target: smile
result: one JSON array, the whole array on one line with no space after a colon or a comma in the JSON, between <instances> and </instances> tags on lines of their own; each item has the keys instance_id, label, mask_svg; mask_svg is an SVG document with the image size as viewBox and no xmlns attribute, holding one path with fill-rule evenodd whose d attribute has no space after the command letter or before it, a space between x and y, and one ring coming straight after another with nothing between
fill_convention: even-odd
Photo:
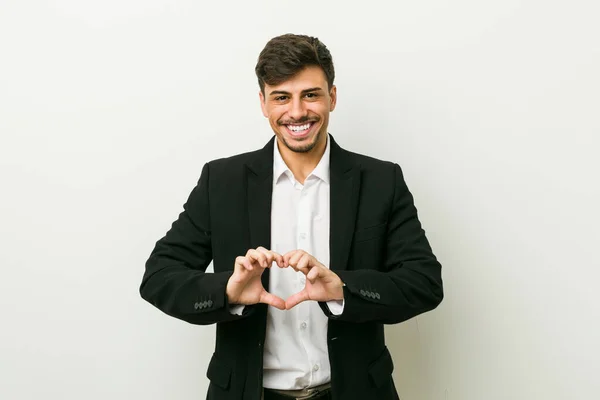
<instances>
[{"instance_id":1,"label":"smile","mask_svg":"<svg viewBox=\"0 0 600 400\"><path fill-rule=\"evenodd\" d=\"M301 137L306 135L311 129L311 128L314 124L314 122L310 122L305 124L299 125L285 125L285 126L290 134L295 137Z\"/></svg>"}]
</instances>

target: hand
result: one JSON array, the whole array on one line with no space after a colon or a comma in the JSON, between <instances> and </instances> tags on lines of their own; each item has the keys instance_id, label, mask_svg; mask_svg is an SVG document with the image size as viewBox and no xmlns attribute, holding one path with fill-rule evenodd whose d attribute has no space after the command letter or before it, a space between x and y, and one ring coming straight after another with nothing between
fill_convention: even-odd
<instances>
[{"instance_id":1,"label":"hand","mask_svg":"<svg viewBox=\"0 0 600 400\"><path fill-rule=\"evenodd\" d=\"M302 250L294 250L283 255L284 268L290 266L295 270L306 274L306 284L303 290L289 297L285 302L285 308L289 310L296 305L307 300L321 301L323 302L333 300L343 300L343 284L339 276L330 270L308 253Z\"/></svg>"},{"instance_id":2,"label":"hand","mask_svg":"<svg viewBox=\"0 0 600 400\"><path fill-rule=\"evenodd\" d=\"M260 303L265 303L282 310L286 309L285 302L283 299L267 292L264 288L261 281L261 276L265 269L270 267L275 260L280 268L284 266L283 257L278 253L268 250L263 247L259 247L256 249L249 249L245 256L240 256L235 259L234 272L227 283L226 292L229 303L236 304L250 305Z\"/></svg>"}]
</instances>

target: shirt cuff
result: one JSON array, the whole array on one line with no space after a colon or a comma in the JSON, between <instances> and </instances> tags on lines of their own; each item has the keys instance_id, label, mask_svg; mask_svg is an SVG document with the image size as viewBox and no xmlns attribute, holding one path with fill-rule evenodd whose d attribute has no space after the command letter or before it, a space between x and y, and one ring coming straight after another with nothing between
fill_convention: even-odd
<instances>
[{"instance_id":1,"label":"shirt cuff","mask_svg":"<svg viewBox=\"0 0 600 400\"><path fill-rule=\"evenodd\" d=\"M341 315L343 312L344 308L345 300L330 300L332 301L327 301L326 304L329 309L333 315Z\"/></svg>"},{"instance_id":2,"label":"shirt cuff","mask_svg":"<svg viewBox=\"0 0 600 400\"><path fill-rule=\"evenodd\" d=\"M230 305L229 310L231 314L241 316L245 307L245 305L241 304L243 305Z\"/></svg>"}]
</instances>

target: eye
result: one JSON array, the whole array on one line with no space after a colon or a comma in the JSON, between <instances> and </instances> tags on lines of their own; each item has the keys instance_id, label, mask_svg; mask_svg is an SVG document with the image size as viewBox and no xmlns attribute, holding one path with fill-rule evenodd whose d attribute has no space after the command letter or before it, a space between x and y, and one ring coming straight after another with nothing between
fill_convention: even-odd
<instances>
[{"instance_id":1,"label":"eye","mask_svg":"<svg viewBox=\"0 0 600 400\"><path fill-rule=\"evenodd\" d=\"M273 99L276 101L283 101L287 99L287 96L278 96Z\"/></svg>"},{"instance_id":2,"label":"eye","mask_svg":"<svg viewBox=\"0 0 600 400\"><path fill-rule=\"evenodd\" d=\"M305 96L308 98L315 98L319 96L315 93L307 93Z\"/></svg>"}]
</instances>

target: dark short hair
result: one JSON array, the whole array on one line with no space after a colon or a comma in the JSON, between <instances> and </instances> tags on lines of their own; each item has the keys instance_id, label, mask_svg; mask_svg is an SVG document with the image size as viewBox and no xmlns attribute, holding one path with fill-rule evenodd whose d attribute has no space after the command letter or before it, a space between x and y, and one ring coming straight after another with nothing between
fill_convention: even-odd
<instances>
[{"instance_id":1,"label":"dark short hair","mask_svg":"<svg viewBox=\"0 0 600 400\"><path fill-rule=\"evenodd\" d=\"M309 66L318 66L323 70L330 90L333 85L335 75L332 57L328 49L318 38L304 35L285 34L271 39L260 53L255 70L261 91L264 95L264 90L265 84L273 86L281 83L291 78L305 68Z\"/></svg>"}]
</instances>

